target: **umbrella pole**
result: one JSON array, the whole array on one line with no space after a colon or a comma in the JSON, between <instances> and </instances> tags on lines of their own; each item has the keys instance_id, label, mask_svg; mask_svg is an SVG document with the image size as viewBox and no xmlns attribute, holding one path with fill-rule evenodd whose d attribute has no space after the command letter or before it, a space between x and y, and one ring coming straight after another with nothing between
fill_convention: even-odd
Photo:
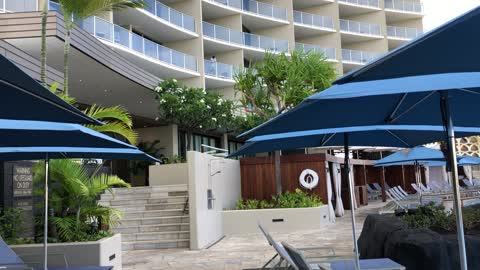
<instances>
[{"instance_id":1,"label":"umbrella pole","mask_svg":"<svg viewBox=\"0 0 480 270\"><path fill-rule=\"evenodd\" d=\"M348 133L344 133L344 150L345 154L344 165L344 172L345 176L348 181L350 197L351 218L352 228L352 234L354 246L355 258L355 269L360 270L358 246L356 236L356 231L355 210L355 206L354 185L350 176L349 152L349 138Z\"/></svg>"},{"instance_id":2,"label":"umbrella pole","mask_svg":"<svg viewBox=\"0 0 480 270\"><path fill-rule=\"evenodd\" d=\"M452 179L454 202L453 206L456 216L457 235L459 247L459 252L461 267L462 270L468 270L465 242L463 221L462 210L462 204L459 189L459 183L457 161L456 157L455 140L455 136L453 127L453 123L450 112L449 103L448 92L443 91L441 101L442 110L444 114L445 118L445 126L447 134L447 169L449 174L449 178Z\"/></svg>"},{"instance_id":3,"label":"umbrella pole","mask_svg":"<svg viewBox=\"0 0 480 270\"><path fill-rule=\"evenodd\" d=\"M47 246L48 236L48 193L49 187L48 189L49 169L49 159L48 154L46 154L45 161L45 184L44 189L45 193L44 198L45 196L45 203L44 201L45 206L44 213L44 235L43 239L44 251L44 270L48 270L48 264L47 266L48 260L48 250Z\"/></svg>"}]
</instances>

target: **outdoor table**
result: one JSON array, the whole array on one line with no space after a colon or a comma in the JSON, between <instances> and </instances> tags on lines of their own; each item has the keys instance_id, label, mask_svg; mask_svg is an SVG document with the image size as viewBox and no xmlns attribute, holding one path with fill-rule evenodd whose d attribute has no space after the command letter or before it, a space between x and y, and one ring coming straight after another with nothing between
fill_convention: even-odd
<instances>
[{"instance_id":1,"label":"outdoor table","mask_svg":"<svg viewBox=\"0 0 480 270\"><path fill-rule=\"evenodd\" d=\"M390 259L386 258L382 258L380 259L366 259L360 260L360 269L363 270L405 270L406 268ZM327 263L320 263L316 265L312 265L314 270L318 269L325 270L354 270L355 268L353 260L347 260L343 261L335 261Z\"/></svg>"}]
</instances>

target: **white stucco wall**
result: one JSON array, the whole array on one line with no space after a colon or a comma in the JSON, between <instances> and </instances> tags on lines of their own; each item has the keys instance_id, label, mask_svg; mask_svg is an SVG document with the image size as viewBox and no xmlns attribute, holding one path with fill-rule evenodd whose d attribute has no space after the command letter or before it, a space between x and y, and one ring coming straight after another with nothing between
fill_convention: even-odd
<instances>
[{"instance_id":1,"label":"white stucco wall","mask_svg":"<svg viewBox=\"0 0 480 270\"><path fill-rule=\"evenodd\" d=\"M215 157L207 154L191 151L187 153L188 167L188 172L190 219L191 249L202 249L207 247L224 237L222 215L222 210L234 207L235 203L241 196L240 164L238 160L233 160ZM208 209L207 190L212 189L214 199L213 204L213 209Z\"/></svg>"},{"instance_id":2,"label":"white stucco wall","mask_svg":"<svg viewBox=\"0 0 480 270\"><path fill-rule=\"evenodd\" d=\"M187 163L180 163L176 164L155 165L149 166L149 186L173 185L184 184L188 184L188 167Z\"/></svg>"}]
</instances>

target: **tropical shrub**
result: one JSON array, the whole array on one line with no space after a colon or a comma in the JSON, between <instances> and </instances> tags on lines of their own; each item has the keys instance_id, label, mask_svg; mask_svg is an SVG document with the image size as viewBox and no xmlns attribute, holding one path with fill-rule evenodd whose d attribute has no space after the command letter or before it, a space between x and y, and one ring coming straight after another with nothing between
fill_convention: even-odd
<instances>
[{"instance_id":1,"label":"tropical shrub","mask_svg":"<svg viewBox=\"0 0 480 270\"><path fill-rule=\"evenodd\" d=\"M288 191L279 195L273 196L271 200L242 199L238 200L236 204L236 210L268 209L271 208L296 208L317 207L322 205L321 199L317 195L311 194L306 193L299 189L296 189L295 192Z\"/></svg>"},{"instance_id":2,"label":"tropical shrub","mask_svg":"<svg viewBox=\"0 0 480 270\"><path fill-rule=\"evenodd\" d=\"M0 211L0 235L7 243L13 240L18 238L19 233L21 232L22 228L21 210L16 208L6 208L1 210Z\"/></svg>"},{"instance_id":3,"label":"tropical shrub","mask_svg":"<svg viewBox=\"0 0 480 270\"><path fill-rule=\"evenodd\" d=\"M416 229L429 229L441 233L451 233L456 232L456 215L450 211L446 211L443 206L432 203L420 207L414 211L410 211L402 217L407 224L409 228ZM466 207L462 209L464 228L466 232L479 231L480 229L480 209L471 207Z\"/></svg>"},{"instance_id":4,"label":"tropical shrub","mask_svg":"<svg viewBox=\"0 0 480 270\"><path fill-rule=\"evenodd\" d=\"M49 178L50 195L49 204L49 220L53 238L48 241L57 242L87 241L100 239L106 235L109 235L108 228L115 225L123 215L120 211L110 207L100 205L97 199L99 195L109 190L113 187L130 187L130 185L118 177L113 175L100 174L91 176L81 164L71 160L66 159L62 160L51 160L49 169L50 173ZM43 196L45 174L44 173L44 163L40 162L34 168L35 175L34 180L34 195ZM37 226L43 226L43 219L37 219ZM35 205L43 209L43 202ZM43 237L40 233L39 237Z\"/></svg>"}]
</instances>

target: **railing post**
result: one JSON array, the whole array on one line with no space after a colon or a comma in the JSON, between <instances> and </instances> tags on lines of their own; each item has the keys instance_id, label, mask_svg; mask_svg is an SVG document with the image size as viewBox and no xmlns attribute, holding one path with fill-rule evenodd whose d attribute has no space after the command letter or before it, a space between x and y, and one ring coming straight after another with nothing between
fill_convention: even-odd
<instances>
[{"instance_id":1,"label":"railing post","mask_svg":"<svg viewBox=\"0 0 480 270\"><path fill-rule=\"evenodd\" d=\"M170 48L169 50L170 55L170 59L169 63L172 64L173 62L173 52Z\"/></svg>"},{"instance_id":2,"label":"railing post","mask_svg":"<svg viewBox=\"0 0 480 270\"><path fill-rule=\"evenodd\" d=\"M96 33L96 18L94 15L93 20L93 35L96 36L97 36Z\"/></svg>"},{"instance_id":3,"label":"railing post","mask_svg":"<svg viewBox=\"0 0 480 270\"><path fill-rule=\"evenodd\" d=\"M183 68L186 69L187 69L186 66L186 54L183 54Z\"/></svg>"}]
</instances>

